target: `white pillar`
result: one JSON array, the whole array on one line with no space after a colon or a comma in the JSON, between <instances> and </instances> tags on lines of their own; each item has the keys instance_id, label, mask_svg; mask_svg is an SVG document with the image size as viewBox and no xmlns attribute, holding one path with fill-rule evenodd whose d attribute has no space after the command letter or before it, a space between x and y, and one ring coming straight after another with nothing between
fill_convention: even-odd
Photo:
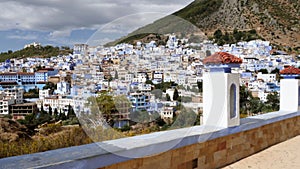
<instances>
[{"instance_id":1,"label":"white pillar","mask_svg":"<svg viewBox=\"0 0 300 169\"><path fill-rule=\"evenodd\" d=\"M223 71L219 71L215 72L211 71L211 72L204 73L203 78L203 121L204 125L219 127L226 128L240 125L239 96L239 74L226 73Z\"/></svg>"},{"instance_id":2,"label":"white pillar","mask_svg":"<svg viewBox=\"0 0 300 169\"><path fill-rule=\"evenodd\" d=\"M296 112L300 110L299 104L300 102L299 98L300 94L300 87L299 89L300 84L300 80L296 79L282 79L280 82L280 110L285 111L289 111Z\"/></svg>"}]
</instances>

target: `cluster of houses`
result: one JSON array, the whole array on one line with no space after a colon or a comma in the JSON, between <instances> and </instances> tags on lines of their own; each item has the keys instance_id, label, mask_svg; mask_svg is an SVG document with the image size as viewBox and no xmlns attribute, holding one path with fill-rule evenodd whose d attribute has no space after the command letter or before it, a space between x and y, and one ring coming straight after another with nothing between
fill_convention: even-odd
<instances>
[{"instance_id":1,"label":"cluster of houses","mask_svg":"<svg viewBox=\"0 0 300 169\"><path fill-rule=\"evenodd\" d=\"M8 60L0 64L0 115L12 114L14 118L18 119L29 113L35 112L42 107L47 111L50 107L67 113L69 105L73 107L78 116L90 111L86 103L91 96L96 96L100 93L106 92L110 95L117 96L125 96L131 104L129 109L123 109L119 111L116 127L120 127L129 124L131 111L146 111L150 113L159 113L163 119L169 119L174 117L175 113L180 113L175 107L181 104L197 113L202 110L202 95L198 88L198 83L202 81L202 76L205 71L202 60L206 57L216 52L228 52L244 60L239 71L241 84L245 85L256 97L265 102L268 94L274 92L280 92L278 77L275 73L270 73L276 69L282 70L286 65L300 66L300 62L295 61L292 56L282 52L273 50L269 42L258 40L229 45L219 46L209 41L197 44L189 44L186 39L182 40L177 39L175 35L170 35L166 46L157 46L155 40L145 44L139 42L135 45L124 44L108 47L99 46L91 47L85 44L75 44L73 54L48 58L37 58L15 59ZM39 98L27 100L23 98L23 92L39 88ZM172 81L172 86L164 90L155 89L155 85ZM180 97L187 99L181 103L173 99L176 89ZM55 91L43 88L50 82L56 85ZM269 73L261 74L260 69L266 69ZM187 43L178 43L183 41Z\"/></svg>"}]
</instances>

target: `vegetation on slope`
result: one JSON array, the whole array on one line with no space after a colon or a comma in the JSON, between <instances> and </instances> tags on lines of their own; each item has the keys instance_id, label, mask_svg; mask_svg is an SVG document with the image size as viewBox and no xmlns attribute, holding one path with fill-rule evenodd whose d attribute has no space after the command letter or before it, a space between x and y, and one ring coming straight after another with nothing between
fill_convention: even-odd
<instances>
[{"instance_id":1,"label":"vegetation on slope","mask_svg":"<svg viewBox=\"0 0 300 169\"><path fill-rule=\"evenodd\" d=\"M249 31L239 31L236 29L232 32L227 32L223 33L219 28L210 39L214 39L217 44L219 45L230 44L234 44L241 41L249 41L258 39L262 39L264 38L260 37L254 29Z\"/></svg>"},{"instance_id":2,"label":"vegetation on slope","mask_svg":"<svg viewBox=\"0 0 300 169\"><path fill-rule=\"evenodd\" d=\"M112 42L105 45L108 46L114 45L116 44L127 43L135 45L137 41L141 41L143 43L148 43L152 41L156 41L157 45L165 45L167 41L167 37L164 36L157 33L139 33L141 34L136 34L131 36L127 36L116 41L117 42Z\"/></svg>"},{"instance_id":3,"label":"vegetation on slope","mask_svg":"<svg viewBox=\"0 0 300 169\"><path fill-rule=\"evenodd\" d=\"M198 20L202 19L209 16L210 15L218 10L221 6L223 2L223 0L195 0L195 1L191 3L191 4L175 13L173 14L179 17L183 18L196 25L197 25Z\"/></svg>"},{"instance_id":4,"label":"vegetation on slope","mask_svg":"<svg viewBox=\"0 0 300 169\"><path fill-rule=\"evenodd\" d=\"M48 58L53 56L57 56L61 54L66 55L72 53L72 50L68 47L60 47L62 48L50 46L49 45L47 46L41 46L35 47L33 46L16 51L12 51L10 50L6 52L1 53L0 56L0 62L2 62L8 59L17 58L37 57L39 57Z\"/></svg>"},{"instance_id":5,"label":"vegetation on slope","mask_svg":"<svg viewBox=\"0 0 300 169\"><path fill-rule=\"evenodd\" d=\"M68 128L63 130L60 125L52 125L48 126L47 131L51 132L51 130L56 130L58 129L63 131L47 136L38 136L32 139L21 139L17 141L11 142L0 141L0 158L3 158L13 156L36 153L55 149L68 147L73 146L77 146L79 145L92 143L92 141L85 133L82 129L78 127Z\"/></svg>"}]
</instances>

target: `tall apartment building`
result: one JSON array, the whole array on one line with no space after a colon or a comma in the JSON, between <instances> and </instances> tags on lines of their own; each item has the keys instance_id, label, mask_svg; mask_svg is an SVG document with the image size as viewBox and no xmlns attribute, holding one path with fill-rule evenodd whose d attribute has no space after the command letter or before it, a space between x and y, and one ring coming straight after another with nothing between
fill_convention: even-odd
<instances>
[{"instance_id":1,"label":"tall apartment building","mask_svg":"<svg viewBox=\"0 0 300 169\"><path fill-rule=\"evenodd\" d=\"M24 90L22 88L18 88L14 87L16 88L7 88L1 91L0 92L0 115L7 115L11 113L10 110L10 106L15 104L19 104L23 103L23 96Z\"/></svg>"},{"instance_id":2,"label":"tall apartment building","mask_svg":"<svg viewBox=\"0 0 300 169\"><path fill-rule=\"evenodd\" d=\"M9 96L7 96L4 92L0 92L0 115L8 115L9 113L9 109L10 105L16 104L15 103L15 99L13 97Z\"/></svg>"},{"instance_id":3,"label":"tall apartment building","mask_svg":"<svg viewBox=\"0 0 300 169\"><path fill-rule=\"evenodd\" d=\"M15 104L19 104L23 103L23 98L24 90L21 88L13 87L15 88L5 88L4 90L0 91L0 93L4 93L5 95L5 97L11 97L15 100Z\"/></svg>"},{"instance_id":4,"label":"tall apartment building","mask_svg":"<svg viewBox=\"0 0 300 169\"><path fill-rule=\"evenodd\" d=\"M132 104L133 111L148 110L150 107L150 94L144 93L131 93L130 96L130 100Z\"/></svg>"}]
</instances>

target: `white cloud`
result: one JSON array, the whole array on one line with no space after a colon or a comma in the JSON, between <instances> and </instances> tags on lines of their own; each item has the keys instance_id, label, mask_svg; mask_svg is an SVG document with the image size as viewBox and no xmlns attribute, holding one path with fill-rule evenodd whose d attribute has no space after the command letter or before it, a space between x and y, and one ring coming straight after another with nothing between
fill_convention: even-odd
<instances>
[{"instance_id":1,"label":"white cloud","mask_svg":"<svg viewBox=\"0 0 300 169\"><path fill-rule=\"evenodd\" d=\"M54 38L59 37L66 37L70 36L72 30L66 29L67 30L55 31L51 32L49 36Z\"/></svg>"},{"instance_id":2,"label":"white cloud","mask_svg":"<svg viewBox=\"0 0 300 169\"><path fill-rule=\"evenodd\" d=\"M110 22L116 19L127 15L145 12L160 12L166 14L171 13L183 7L193 0L174 0L170 1L168 0L164 1L160 0L65 0L61 1L57 0L28 0L16 1L0 0L0 6L2 7L0 17L0 30L19 29L23 30L46 31L52 32L52 36L66 36L73 30L81 28L99 28L99 26ZM130 22L134 22L134 19L127 21Z\"/></svg>"},{"instance_id":3,"label":"white cloud","mask_svg":"<svg viewBox=\"0 0 300 169\"><path fill-rule=\"evenodd\" d=\"M13 39L28 40L37 40L38 38L38 36L36 35L8 35L7 38L9 39Z\"/></svg>"},{"instance_id":4,"label":"white cloud","mask_svg":"<svg viewBox=\"0 0 300 169\"><path fill-rule=\"evenodd\" d=\"M21 47L29 41L36 41L44 44L67 45L72 45L75 43L85 43L97 45L105 43L119 38L126 35L132 31L140 27L150 23L162 17L172 13L184 7L194 0L61 0L0 0L1 11L0 14L0 35L0 42L12 41L19 40L15 43L11 43L7 45L1 45L0 50L6 51L8 49L17 49ZM80 30L89 30L88 34L80 34L85 31L77 31ZM89 35L96 31L90 38Z\"/></svg>"}]
</instances>

